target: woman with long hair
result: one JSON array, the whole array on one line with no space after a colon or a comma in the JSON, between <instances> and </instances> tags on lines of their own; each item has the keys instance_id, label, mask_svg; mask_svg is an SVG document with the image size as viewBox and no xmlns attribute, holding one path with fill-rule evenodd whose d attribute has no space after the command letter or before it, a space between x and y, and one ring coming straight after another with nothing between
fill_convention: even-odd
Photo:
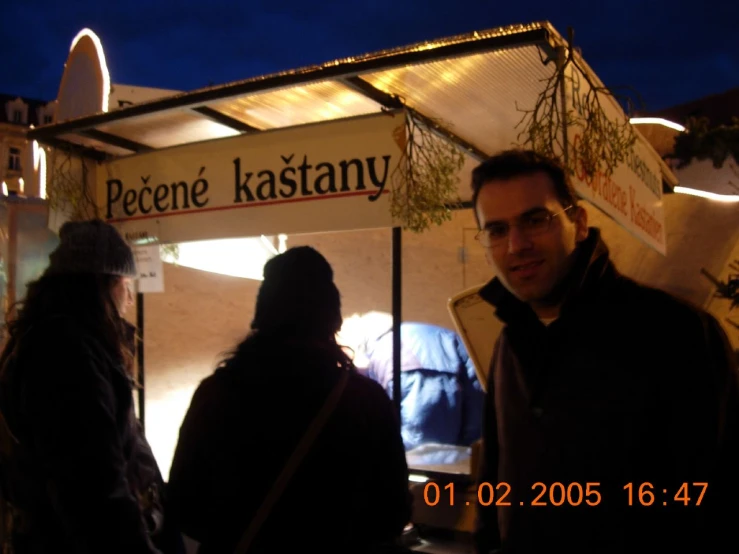
<instances>
[{"instance_id":1,"label":"woman with long hair","mask_svg":"<svg viewBox=\"0 0 739 554\"><path fill-rule=\"evenodd\" d=\"M250 331L243 341L197 389L183 423L170 474L170 497L183 533L200 543L199 554L276 553L304 551L358 553L395 541L411 518L408 473L398 420L391 402L381 387L358 373L335 337L342 324L340 294L333 282L332 268L322 255L310 247L295 247L267 261Z\"/></svg>"},{"instance_id":2,"label":"woman with long hair","mask_svg":"<svg viewBox=\"0 0 739 554\"><path fill-rule=\"evenodd\" d=\"M60 228L60 245L51 253L49 266L38 280L28 285L26 297L8 323L8 338L0 359L0 493L3 512L3 546L17 554L86 553L152 554L160 552L152 540L164 541L161 475L135 415L133 404L133 327L122 318L133 299L132 287L136 272L134 254L115 228L99 220L67 223ZM173 533L168 540L177 540Z\"/></svg>"}]
</instances>

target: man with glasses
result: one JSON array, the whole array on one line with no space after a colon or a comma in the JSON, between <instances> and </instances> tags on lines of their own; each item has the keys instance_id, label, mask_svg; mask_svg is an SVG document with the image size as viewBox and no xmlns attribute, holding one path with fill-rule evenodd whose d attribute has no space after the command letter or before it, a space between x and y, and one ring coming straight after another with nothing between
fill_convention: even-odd
<instances>
[{"instance_id":1,"label":"man with glasses","mask_svg":"<svg viewBox=\"0 0 739 554\"><path fill-rule=\"evenodd\" d=\"M474 169L472 180L474 210L481 230L477 236L496 275L480 292L506 325L496 343L490 370L483 429L483 450L478 478L479 506L476 545L478 552L528 553L739 552L739 388L736 363L727 338L716 319L700 309L659 290L639 284L617 272L597 228L588 228L587 216L560 164L529 151L513 150L492 157Z\"/></svg>"}]
</instances>

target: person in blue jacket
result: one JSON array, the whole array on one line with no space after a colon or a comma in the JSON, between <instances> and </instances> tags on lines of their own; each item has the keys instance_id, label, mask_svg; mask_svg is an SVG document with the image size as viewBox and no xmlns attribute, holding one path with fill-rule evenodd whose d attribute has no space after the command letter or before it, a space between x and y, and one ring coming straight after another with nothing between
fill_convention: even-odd
<instances>
[{"instance_id":1,"label":"person in blue jacket","mask_svg":"<svg viewBox=\"0 0 739 554\"><path fill-rule=\"evenodd\" d=\"M484 392L475 372L474 366L459 335L450 329L422 322L402 322L401 327L401 410L402 436L406 450L411 450L424 444L431 443L462 446L469 446L481 436L482 415L484 402ZM363 348L367 375L381 385L392 399L393 393L392 332L392 320L388 317L384 332L366 341Z\"/></svg>"}]
</instances>

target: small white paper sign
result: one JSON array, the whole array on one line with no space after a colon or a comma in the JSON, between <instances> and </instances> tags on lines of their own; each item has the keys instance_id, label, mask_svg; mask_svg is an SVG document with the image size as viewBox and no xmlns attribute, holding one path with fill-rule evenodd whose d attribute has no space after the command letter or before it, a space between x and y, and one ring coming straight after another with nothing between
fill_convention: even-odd
<instances>
[{"instance_id":1,"label":"small white paper sign","mask_svg":"<svg viewBox=\"0 0 739 554\"><path fill-rule=\"evenodd\" d=\"M159 245L133 246L138 274L138 286L137 291L143 293L164 292L163 267Z\"/></svg>"}]
</instances>

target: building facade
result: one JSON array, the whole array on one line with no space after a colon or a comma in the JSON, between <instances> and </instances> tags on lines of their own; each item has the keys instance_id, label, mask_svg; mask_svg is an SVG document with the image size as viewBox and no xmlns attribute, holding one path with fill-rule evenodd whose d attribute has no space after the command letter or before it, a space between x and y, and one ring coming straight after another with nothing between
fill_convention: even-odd
<instances>
[{"instance_id":1,"label":"building facade","mask_svg":"<svg viewBox=\"0 0 739 554\"><path fill-rule=\"evenodd\" d=\"M4 194L12 193L27 196L38 196L43 191L39 190L37 174L39 162L38 146L34 149L33 143L28 141L26 134L30 128L50 124L55 122L57 102L25 98L6 94L0 94L0 178Z\"/></svg>"}]
</instances>

